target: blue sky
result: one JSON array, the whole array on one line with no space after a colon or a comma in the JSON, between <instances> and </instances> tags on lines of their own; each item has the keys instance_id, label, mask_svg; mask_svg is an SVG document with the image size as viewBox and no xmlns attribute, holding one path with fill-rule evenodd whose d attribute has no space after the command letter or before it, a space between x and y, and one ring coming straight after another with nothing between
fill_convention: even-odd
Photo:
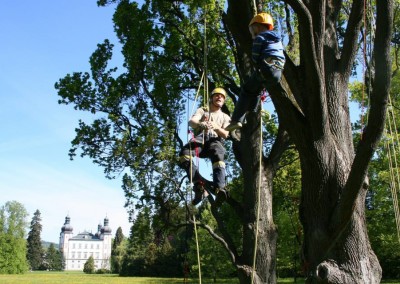
<instances>
[{"instance_id":1,"label":"blue sky","mask_svg":"<svg viewBox=\"0 0 400 284\"><path fill-rule=\"evenodd\" d=\"M124 207L125 198L121 186L120 178L110 181L104 177L103 170L88 159L78 157L73 161L69 160L68 151L80 118L90 122L92 118L88 114L74 110L71 106L59 105L54 83L67 74L76 71L89 71L88 59L98 44L107 38L117 44L113 30L112 15L116 6L97 7L96 0L56 0L20 1L5 1L0 11L1 42L0 47L0 174L0 205L4 205L7 201L15 200L23 204L29 213L28 222L30 222L34 212L39 209L41 213L43 229L41 239L58 243L60 229L67 215L71 216L71 223L75 234L85 230L95 232L99 223L107 216L114 235L117 228L121 226L125 235L129 234L128 216Z\"/></svg>"}]
</instances>

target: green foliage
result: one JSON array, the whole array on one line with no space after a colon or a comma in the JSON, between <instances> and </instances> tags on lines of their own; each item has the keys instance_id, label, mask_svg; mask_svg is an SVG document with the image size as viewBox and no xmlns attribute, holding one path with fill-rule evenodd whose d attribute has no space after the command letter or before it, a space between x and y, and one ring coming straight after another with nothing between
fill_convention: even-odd
<instances>
[{"instance_id":1,"label":"green foliage","mask_svg":"<svg viewBox=\"0 0 400 284\"><path fill-rule=\"evenodd\" d=\"M126 243L125 238L123 234L122 229L123 228L119 227L116 232L115 238L114 238L112 246L111 257L111 269L112 273L116 273L119 274L121 269L122 260L124 256L126 248Z\"/></svg>"},{"instance_id":2,"label":"green foliage","mask_svg":"<svg viewBox=\"0 0 400 284\"><path fill-rule=\"evenodd\" d=\"M182 275L182 250L179 232L169 233L161 230L161 227L154 227L154 223L155 217L150 215L149 209L145 207L140 210L136 219L133 224L128 241L121 244L125 247L120 271L120 275L125 276L161 276L165 277L178 276Z\"/></svg>"},{"instance_id":3,"label":"green foliage","mask_svg":"<svg viewBox=\"0 0 400 284\"><path fill-rule=\"evenodd\" d=\"M56 249L53 243L52 242L47 250L45 259L46 265L47 267L45 268L51 271L59 271L63 270L63 257L60 251Z\"/></svg>"},{"instance_id":4,"label":"green foliage","mask_svg":"<svg viewBox=\"0 0 400 284\"><path fill-rule=\"evenodd\" d=\"M199 250L197 250L196 238L195 234L191 239L190 244L190 250L188 256L188 260L191 267L190 273L193 278L198 277L199 270L198 253L200 257L200 267L202 276L216 279L219 278L232 277L235 273L235 269L232 265L227 252L223 247L221 243L215 241L211 236L208 231L201 227L197 227L197 238ZM206 224L212 231L217 232L217 224L210 211L210 206L207 202L201 209L199 220Z\"/></svg>"},{"instance_id":5,"label":"green foliage","mask_svg":"<svg viewBox=\"0 0 400 284\"><path fill-rule=\"evenodd\" d=\"M182 200L185 190L178 181L183 177L182 171L176 167L176 156L183 142L179 135L182 130L181 125L188 114L187 103L193 100L205 66L204 55L207 54L207 69L210 89L216 85L225 87L232 93L238 95L239 87L236 47L223 22L224 1L143 1L141 5L137 1L119 0L98 0L99 6L117 3L113 19L115 31L122 46L123 64L117 68L109 65L114 52L114 46L108 39L98 45L90 59L90 72L77 72L67 75L56 83L60 104L72 104L75 109L93 113L93 122L80 121L70 151L71 160L79 154L91 158L93 162L103 167L107 177L112 178L123 172L123 187L133 223L129 239L113 246L113 269L123 275L145 275L177 272L186 248L185 240L193 241L192 232L170 228L186 222ZM278 242L278 268L293 273L300 270L298 266L298 243L302 233L299 224L297 212L300 193L300 169L295 151L289 151L281 163L282 169L275 180L274 203L275 218L280 235ZM230 273L229 260L221 248L203 229L200 234L204 272L211 276L223 273ZM289 35L288 54L297 59L299 36L292 28L299 24L291 8L272 1L264 1L265 9L273 8L277 21L283 21L285 12L290 24L285 31ZM241 234L240 223L225 204L221 209L221 214L238 249L242 249L240 243ZM241 202L243 194L239 168L234 164L229 188L235 199ZM339 17L339 48L342 48L342 41L352 1L344 1ZM268 154L276 135L277 127L275 121L271 118L267 123L264 135L265 147ZM361 100L361 85L356 83L351 88L355 100ZM216 227L205 208L201 220ZM383 238L385 247L392 238ZM205 37L207 41L206 53L203 46ZM229 151L229 161L233 160L233 154ZM377 235L381 224L376 223ZM140 210L135 219L134 210ZM375 194L375 201L381 195ZM376 208L383 206L376 203Z\"/></svg>"},{"instance_id":6,"label":"green foliage","mask_svg":"<svg viewBox=\"0 0 400 284\"><path fill-rule=\"evenodd\" d=\"M277 246L277 270L279 277L294 277L300 273L300 251L302 239L302 228L299 219L298 209L300 205L301 177L301 172L298 154L295 149L289 149L285 154L280 163L281 167L274 180L274 190L273 194L274 202L274 217L277 227L279 236Z\"/></svg>"},{"instance_id":7,"label":"green foliage","mask_svg":"<svg viewBox=\"0 0 400 284\"><path fill-rule=\"evenodd\" d=\"M0 273L11 274L25 273L28 269L28 264L26 258L27 249L26 248L25 231L27 228L27 223L26 219L28 214L24 206L16 201L8 202L0 208Z\"/></svg>"},{"instance_id":8,"label":"green foliage","mask_svg":"<svg viewBox=\"0 0 400 284\"><path fill-rule=\"evenodd\" d=\"M397 248L399 244L398 234L396 227L393 198L391 192L391 176L397 172L398 168L394 167L392 173L390 169L388 146L392 149L397 148L398 141L395 132L399 130L393 123L395 120L397 125L400 118L399 108L400 102L399 92L400 88L400 77L398 71L399 47L399 43L394 41L392 52L393 62L392 68L393 72L391 88L391 105L388 110L388 114L386 127L387 129L378 147L369 167L369 181L370 185L366 200L367 227L371 245L379 260L382 267L384 278L398 278L400 269L399 265L400 261L400 254ZM369 103L368 102L367 89L362 82L356 81L349 85L349 89L351 93L351 99L359 104L360 109L364 107L364 121L367 117ZM400 159L399 151L396 151L396 156L392 154L390 157L392 161ZM354 129L360 129L361 121L354 122ZM399 13L397 13L394 20L396 22L400 21ZM396 1L396 10L399 11L400 7L400 2ZM360 140L360 135L355 135L356 142ZM390 122L393 133L390 133L389 121ZM397 26L394 34L398 33ZM397 180L395 184L398 190Z\"/></svg>"},{"instance_id":9,"label":"green foliage","mask_svg":"<svg viewBox=\"0 0 400 284\"><path fill-rule=\"evenodd\" d=\"M41 236L42 227L41 223L41 214L39 210L35 210L30 226L30 230L28 234L27 243L27 259L30 265L30 268L33 270L43 269L45 267L43 266L44 252L42 247Z\"/></svg>"},{"instance_id":10,"label":"green foliage","mask_svg":"<svg viewBox=\"0 0 400 284\"><path fill-rule=\"evenodd\" d=\"M92 256L90 256L86 262L85 261L83 272L89 274L93 274L95 271L95 267L94 260Z\"/></svg>"}]
</instances>

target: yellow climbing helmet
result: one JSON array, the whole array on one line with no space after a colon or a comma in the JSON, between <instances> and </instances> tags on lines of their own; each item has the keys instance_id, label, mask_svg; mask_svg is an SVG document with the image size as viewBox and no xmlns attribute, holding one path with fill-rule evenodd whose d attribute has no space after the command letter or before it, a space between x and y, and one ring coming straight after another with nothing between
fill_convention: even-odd
<instances>
[{"instance_id":1,"label":"yellow climbing helmet","mask_svg":"<svg viewBox=\"0 0 400 284\"><path fill-rule=\"evenodd\" d=\"M224 96L224 99L226 99L227 95L226 91L222 88L220 87L218 87L214 89L211 94L211 98L214 94L220 94Z\"/></svg>"},{"instance_id":2,"label":"yellow climbing helmet","mask_svg":"<svg viewBox=\"0 0 400 284\"><path fill-rule=\"evenodd\" d=\"M260 13L253 17L249 24L249 26L250 26L255 23L261 23L259 24L267 25L269 30L273 30L274 27L273 23L273 19L270 14L266 13L262 12L264 13Z\"/></svg>"}]
</instances>

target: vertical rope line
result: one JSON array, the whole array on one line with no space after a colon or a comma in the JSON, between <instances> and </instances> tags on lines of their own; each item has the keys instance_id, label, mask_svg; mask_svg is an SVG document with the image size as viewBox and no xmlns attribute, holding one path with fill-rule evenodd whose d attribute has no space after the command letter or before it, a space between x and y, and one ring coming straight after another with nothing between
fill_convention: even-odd
<instances>
[{"instance_id":1,"label":"vertical rope line","mask_svg":"<svg viewBox=\"0 0 400 284\"><path fill-rule=\"evenodd\" d=\"M193 215L193 220L195 235L196 248L198 267L199 278L199 282L200 284L202 283L201 276L201 269L200 256L198 239L197 228L197 223L196 218L194 212ZM190 185L193 190L193 168L192 153L191 144L189 141L190 160ZM197 148L195 145L196 156L196 160L197 170L198 168L199 163L198 152ZM193 140L194 138L194 134L192 138Z\"/></svg>"},{"instance_id":2,"label":"vertical rope line","mask_svg":"<svg viewBox=\"0 0 400 284\"><path fill-rule=\"evenodd\" d=\"M196 220L195 214L193 212L193 219L195 235L196 249L199 275L199 283L201 284L201 269L200 256L198 238ZM192 149L190 139L189 140L190 163L190 175L189 179L190 179L191 194L191 198L192 200L193 186L194 186L193 181L193 166L192 153ZM202 80L201 78L200 82L195 98L192 109L192 111L191 115L193 115L194 107L199 94L200 87L201 87ZM196 161L196 165L198 169L199 167L199 156L197 147L195 145ZM188 125L188 133L191 133L189 130L189 122ZM192 133L192 139L194 139L194 134ZM202 77L203 79L204 73L204 72L203 72ZM189 109L189 102L188 104L188 111ZM188 114L188 123L189 121L189 116Z\"/></svg>"},{"instance_id":3,"label":"vertical rope line","mask_svg":"<svg viewBox=\"0 0 400 284\"><path fill-rule=\"evenodd\" d=\"M395 197L397 198L396 189L396 184L394 176L394 172L393 165L392 156L389 143L388 141L384 142L388 152L389 170L390 174L390 187L393 200L393 205L395 209L396 205L398 206L397 199L394 201ZM398 228L399 226L399 221L398 223L399 218L399 214L397 210L394 210L395 214L396 224L397 232L397 236L400 243L400 233Z\"/></svg>"},{"instance_id":4,"label":"vertical rope line","mask_svg":"<svg viewBox=\"0 0 400 284\"><path fill-rule=\"evenodd\" d=\"M254 283L255 270L256 264L257 249L258 243L258 235L259 227L260 209L261 192L262 178L262 165L263 143L263 135L262 131L263 121L262 117L263 109L263 104L262 100L260 100L261 104L260 121L260 129L259 150L259 177L258 184L257 205L257 212L255 234L254 248L253 259L252 274L251 283Z\"/></svg>"},{"instance_id":5,"label":"vertical rope line","mask_svg":"<svg viewBox=\"0 0 400 284\"><path fill-rule=\"evenodd\" d=\"M394 138L392 126L392 123L395 130L396 139L398 140L398 133L396 128L396 124L394 115L393 110L387 110L388 118L388 122L391 140L392 150L390 154L390 161L392 156L394 161L394 168L391 162L391 173L394 172L393 175L397 178L397 183L393 183L393 185L391 188L393 203L393 207L395 215L396 225L399 243L400 241L400 212L398 202L397 192L400 185L400 175L397 160L397 154L395 145L396 145ZM391 98L389 95L389 103L391 107ZM399 145L396 146L399 147Z\"/></svg>"},{"instance_id":6,"label":"vertical rope line","mask_svg":"<svg viewBox=\"0 0 400 284\"><path fill-rule=\"evenodd\" d=\"M197 223L195 215L193 213L194 227L196 243L197 257L198 264L199 282L200 284L202 283L201 272L201 264L200 260L199 245L198 238L197 227L196 223Z\"/></svg>"},{"instance_id":7,"label":"vertical rope line","mask_svg":"<svg viewBox=\"0 0 400 284\"><path fill-rule=\"evenodd\" d=\"M208 66L207 57L208 55L207 48L207 8L205 5L204 12L204 48L203 46L204 52L204 97L204 101L203 103L205 108L208 108L208 99L209 101L208 92Z\"/></svg>"}]
</instances>

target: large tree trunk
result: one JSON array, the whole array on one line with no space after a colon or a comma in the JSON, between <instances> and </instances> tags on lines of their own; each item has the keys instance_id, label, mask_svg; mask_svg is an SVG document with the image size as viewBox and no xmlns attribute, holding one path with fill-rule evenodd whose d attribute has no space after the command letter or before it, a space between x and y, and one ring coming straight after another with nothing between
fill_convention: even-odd
<instances>
[{"instance_id":1,"label":"large tree trunk","mask_svg":"<svg viewBox=\"0 0 400 284\"><path fill-rule=\"evenodd\" d=\"M250 115L248 118L248 126L243 128L241 141L239 147L240 152L246 154L241 156L240 162L243 169L244 186L243 209L244 216L243 221L243 240L242 238L243 250L241 260L241 265L239 265L238 273L241 284L250 283L276 283L276 248L277 234L276 227L273 221L272 208L272 182L275 171L274 167L264 158L260 147L264 147L260 142L260 114L256 115ZM256 254L256 261L253 265L254 259L254 251Z\"/></svg>"},{"instance_id":2,"label":"large tree trunk","mask_svg":"<svg viewBox=\"0 0 400 284\"><path fill-rule=\"evenodd\" d=\"M353 146L347 97L348 90L347 86L352 67L358 48L358 40L363 12L363 0L353 1L342 49L339 53L336 37L336 21L341 5L341 1L305 1L301 2L288 0L297 13L300 23L300 48L301 66L295 66L289 59L284 72L289 85L284 87L294 92L288 96L280 84L270 92L280 120L295 143L300 154L302 173L302 194L300 210L300 217L304 228L303 261L308 283L347 283L370 284L380 283L381 271L378 260L370 246L366 228L365 213L365 198L368 187L367 171L369 163L383 130L390 82L390 38L393 15L392 9L393 1L377 1L377 26L374 53L379 74L375 74L371 96L368 124L364 131L356 152ZM298 104L293 104L294 96Z\"/></svg>"},{"instance_id":3,"label":"large tree trunk","mask_svg":"<svg viewBox=\"0 0 400 284\"><path fill-rule=\"evenodd\" d=\"M332 140L317 141L314 152L302 158L302 183L303 187L300 213L304 231L304 241L302 254L304 266L308 276L307 283L380 283L381 269L378 261L370 246L365 224L365 198L367 187L366 182L356 198L355 207L349 221L338 219L342 218L335 212L348 177L351 164L342 162L349 159L343 159L348 153L339 152ZM335 224L346 224L339 226Z\"/></svg>"},{"instance_id":4,"label":"large tree trunk","mask_svg":"<svg viewBox=\"0 0 400 284\"><path fill-rule=\"evenodd\" d=\"M353 145L347 96L348 92L347 86L357 52L364 10L363 0L353 0L341 50L336 28L343 2L339 1L311 1L285 0L294 10L299 21L300 55L300 65L296 66L289 57L285 66L285 82L269 90L278 115L280 124L289 134L300 154L302 173L301 221L304 227L303 261L308 283L380 283L381 271L378 261L369 244L365 220L365 197L368 186L367 177L368 164L383 131L390 79L390 39L393 15L393 0L377 1L376 39L374 45L374 56L379 72L373 81L368 125L356 152ZM258 185L258 143L256 122L252 119L243 130L242 140L236 155L243 169L245 188L244 212L245 212L242 265L238 269L241 283L250 283L255 232L254 223L258 204L262 212L259 224L255 283L275 283L275 256L276 234L271 211L271 181L275 172L269 172L267 163L262 164L261 202L257 204ZM228 1L229 5L225 20L237 44L239 72L244 79L250 70L249 55L251 43L248 36L247 23L252 15L249 1Z\"/></svg>"}]
</instances>

